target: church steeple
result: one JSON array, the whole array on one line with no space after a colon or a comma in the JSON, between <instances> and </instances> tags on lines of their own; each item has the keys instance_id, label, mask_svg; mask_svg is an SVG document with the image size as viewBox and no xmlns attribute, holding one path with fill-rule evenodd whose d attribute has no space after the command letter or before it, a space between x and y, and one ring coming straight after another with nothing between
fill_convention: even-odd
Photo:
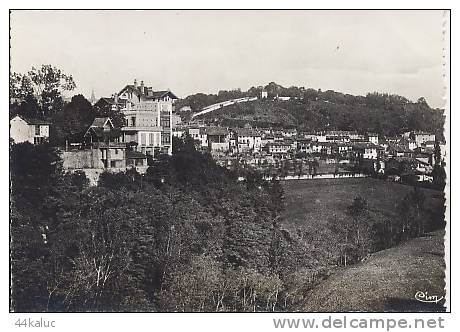
<instances>
[{"instance_id":1,"label":"church steeple","mask_svg":"<svg viewBox=\"0 0 460 332\"><path fill-rule=\"evenodd\" d=\"M90 102L93 106L96 102L95 94L94 93L94 89L92 89L90 101Z\"/></svg>"}]
</instances>

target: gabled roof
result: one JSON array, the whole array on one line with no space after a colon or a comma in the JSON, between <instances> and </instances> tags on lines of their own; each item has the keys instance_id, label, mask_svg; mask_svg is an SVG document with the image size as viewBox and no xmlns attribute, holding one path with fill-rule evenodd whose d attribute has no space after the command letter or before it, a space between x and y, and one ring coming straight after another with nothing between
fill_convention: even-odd
<instances>
[{"instance_id":1,"label":"gabled roof","mask_svg":"<svg viewBox=\"0 0 460 332\"><path fill-rule=\"evenodd\" d=\"M105 126L108 122L112 128L114 127L112 122L110 118L108 117L96 117L93 121L93 122L90 127L97 127L101 128L105 127Z\"/></svg>"},{"instance_id":2,"label":"gabled roof","mask_svg":"<svg viewBox=\"0 0 460 332\"><path fill-rule=\"evenodd\" d=\"M267 143L266 147L267 146L278 146L287 147L291 147L291 144L286 142L270 142L272 143Z\"/></svg>"},{"instance_id":3,"label":"gabled roof","mask_svg":"<svg viewBox=\"0 0 460 332\"><path fill-rule=\"evenodd\" d=\"M353 146L352 144L353 148L364 149L369 149L384 150L384 148L378 145L372 143L366 142L362 142L364 143L354 143Z\"/></svg>"},{"instance_id":4,"label":"gabled roof","mask_svg":"<svg viewBox=\"0 0 460 332\"><path fill-rule=\"evenodd\" d=\"M140 95L148 99L159 99L168 96L172 99L178 99L178 97L169 90L167 90L153 91L152 87L148 87L144 86L144 92L141 91L140 86L128 85L126 85L123 89L122 88L118 94L119 95L120 95L126 90L130 90L134 92L138 95Z\"/></svg>"},{"instance_id":5,"label":"gabled roof","mask_svg":"<svg viewBox=\"0 0 460 332\"><path fill-rule=\"evenodd\" d=\"M234 128L233 131L239 136L257 137L261 137L261 134L256 130L248 128Z\"/></svg>"},{"instance_id":6,"label":"gabled roof","mask_svg":"<svg viewBox=\"0 0 460 332\"><path fill-rule=\"evenodd\" d=\"M93 133L98 137L100 138L105 137L109 137L114 138L119 136L120 135L120 131L114 129L114 125L109 117L98 117L93 120L93 122L86 132L85 131L84 137L86 137L89 133ZM105 131L104 128L108 122L109 126L110 124L110 131Z\"/></svg>"},{"instance_id":7,"label":"gabled roof","mask_svg":"<svg viewBox=\"0 0 460 332\"><path fill-rule=\"evenodd\" d=\"M140 94L140 89L136 88L134 85L128 84L119 91L118 95L121 95L125 90L129 90L135 92L136 94Z\"/></svg>"},{"instance_id":8,"label":"gabled roof","mask_svg":"<svg viewBox=\"0 0 460 332\"><path fill-rule=\"evenodd\" d=\"M150 94L146 96L147 98L158 99L162 98L166 96L168 96L172 99L177 99L179 98L170 91L168 90L164 90L162 91L153 91L153 93L151 96Z\"/></svg>"},{"instance_id":9,"label":"gabled roof","mask_svg":"<svg viewBox=\"0 0 460 332\"><path fill-rule=\"evenodd\" d=\"M102 102L106 103L110 105L115 105L115 101L114 98L105 97L101 97L95 104L96 105ZM122 101L118 101L118 105L122 105L123 103Z\"/></svg>"},{"instance_id":10,"label":"gabled roof","mask_svg":"<svg viewBox=\"0 0 460 332\"><path fill-rule=\"evenodd\" d=\"M104 128L98 127L89 127L84 136L85 138L88 134L93 133L98 138L107 139L120 137L121 133L121 129L117 128L113 128L109 131L102 129Z\"/></svg>"},{"instance_id":11,"label":"gabled roof","mask_svg":"<svg viewBox=\"0 0 460 332\"><path fill-rule=\"evenodd\" d=\"M47 121L39 119L31 118L27 118L21 115L16 115L13 119L17 117L21 119L27 123L27 124L32 125L51 125L51 123Z\"/></svg>"},{"instance_id":12,"label":"gabled roof","mask_svg":"<svg viewBox=\"0 0 460 332\"><path fill-rule=\"evenodd\" d=\"M200 128L200 134L215 135L228 135L229 133L228 129L224 127L204 127Z\"/></svg>"},{"instance_id":13,"label":"gabled roof","mask_svg":"<svg viewBox=\"0 0 460 332\"><path fill-rule=\"evenodd\" d=\"M416 135L434 135L436 134L432 133L421 131L414 131L413 134Z\"/></svg>"}]
</instances>

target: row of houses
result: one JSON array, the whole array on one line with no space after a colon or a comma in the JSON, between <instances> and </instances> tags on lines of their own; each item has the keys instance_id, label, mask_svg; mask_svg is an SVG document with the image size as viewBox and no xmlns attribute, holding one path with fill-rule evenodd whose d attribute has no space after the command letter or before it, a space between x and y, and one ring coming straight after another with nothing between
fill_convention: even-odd
<instances>
[{"instance_id":1,"label":"row of houses","mask_svg":"<svg viewBox=\"0 0 460 332\"><path fill-rule=\"evenodd\" d=\"M182 126L173 129L173 136L182 137L187 134L195 140L199 148L208 150L212 152L236 152L240 153L251 152L258 152L263 149L269 153L280 154L294 152L315 153L328 155L339 154L346 154L351 151L356 150L362 151L363 159L377 159L378 156L386 153L395 157L408 156L415 152L422 153L432 152L435 144L435 135L430 133L414 132L410 134L413 136L392 137L388 138L382 137L375 133L360 134L356 132L335 131L312 133L298 133L296 129L285 129L281 130L273 129L234 128L205 126Z\"/></svg>"},{"instance_id":2,"label":"row of houses","mask_svg":"<svg viewBox=\"0 0 460 332\"><path fill-rule=\"evenodd\" d=\"M417 175L420 181L429 180L434 164L434 150L436 137L433 133L414 132L396 137L384 137L374 133L359 133L352 131L332 131L312 133L299 132L295 129L249 128L233 128L191 125L178 127L173 130L173 135L180 137L188 135L194 139L197 148L203 150L211 152L219 163L223 165L231 165L235 159L244 160L245 164L257 167L263 164L276 164L276 160L283 160L320 158L326 163L335 163L339 165L357 165L383 174L387 171L395 173L400 173L409 171ZM445 156L445 146L441 141L440 145L442 158Z\"/></svg>"},{"instance_id":3,"label":"row of houses","mask_svg":"<svg viewBox=\"0 0 460 332\"><path fill-rule=\"evenodd\" d=\"M94 178L97 182L97 176L103 170L122 171L128 168L135 168L142 173L147 169L147 155L154 156L158 154L172 154L172 129L174 124L178 122L177 118L173 114L173 103L177 98L170 90L155 91L150 87L145 86L142 80L139 85L135 79L133 84L126 85L118 92L109 97L100 98L94 105L100 108L107 108L120 111L125 116L125 124L120 128L115 128L112 122L108 117L95 119L84 134L82 140L77 142L66 142L66 146L61 148L64 169L71 171L81 170L85 172L90 179ZM13 143L28 142L32 144L40 144L49 140L50 130L52 123L35 119L28 119L18 115L10 120L10 138Z\"/></svg>"}]
</instances>

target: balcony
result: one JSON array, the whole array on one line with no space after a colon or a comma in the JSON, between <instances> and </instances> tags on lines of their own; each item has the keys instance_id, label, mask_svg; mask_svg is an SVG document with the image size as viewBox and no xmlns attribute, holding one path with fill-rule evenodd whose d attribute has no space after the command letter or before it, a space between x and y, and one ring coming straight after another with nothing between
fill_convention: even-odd
<instances>
[{"instance_id":1,"label":"balcony","mask_svg":"<svg viewBox=\"0 0 460 332\"><path fill-rule=\"evenodd\" d=\"M159 126L124 126L126 127L122 127L121 130L126 132L127 131L144 131L161 132L163 129L163 127Z\"/></svg>"}]
</instances>

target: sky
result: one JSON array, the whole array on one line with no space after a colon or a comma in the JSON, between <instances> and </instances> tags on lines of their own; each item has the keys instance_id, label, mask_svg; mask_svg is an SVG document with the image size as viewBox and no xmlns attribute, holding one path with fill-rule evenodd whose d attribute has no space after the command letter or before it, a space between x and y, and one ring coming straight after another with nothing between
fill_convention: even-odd
<instances>
[{"instance_id":1,"label":"sky","mask_svg":"<svg viewBox=\"0 0 460 332\"><path fill-rule=\"evenodd\" d=\"M89 98L93 89L96 97L109 96L137 79L156 90L169 89L182 98L194 93L216 93L220 90L239 88L246 90L252 86L265 85L272 81L287 87L292 85L362 95L373 91L400 94L414 101L423 96L432 107L444 107L443 58L443 11L72 11L13 11L10 17L11 31L11 71L25 73L33 66L53 64L74 77L78 88L71 94L80 93Z\"/></svg>"}]
</instances>

